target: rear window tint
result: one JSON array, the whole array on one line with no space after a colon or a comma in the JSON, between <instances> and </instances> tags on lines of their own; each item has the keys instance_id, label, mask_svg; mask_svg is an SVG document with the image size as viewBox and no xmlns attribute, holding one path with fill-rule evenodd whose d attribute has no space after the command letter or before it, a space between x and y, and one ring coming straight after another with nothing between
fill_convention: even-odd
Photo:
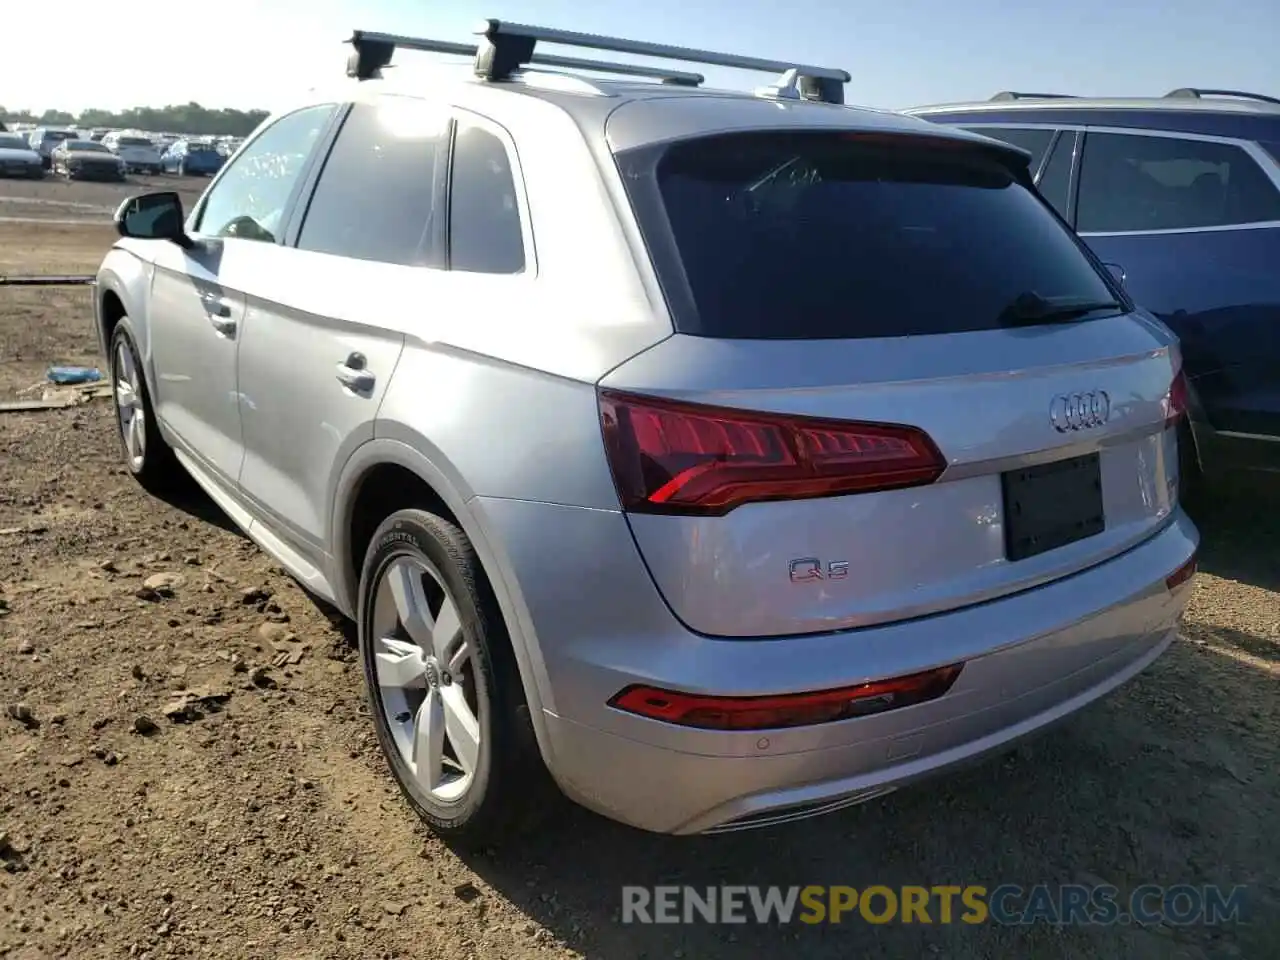
<instances>
[{"instance_id":1,"label":"rear window tint","mask_svg":"<svg viewBox=\"0 0 1280 960\"><path fill-rule=\"evenodd\" d=\"M617 158L680 333L722 338L809 339L887 337L952 333L996 328L1012 302L1030 292L1046 298L1113 299L1113 294L1076 239L1000 161L979 148L944 149L913 145L904 137L898 144L870 143L850 135L823 133L754 133L717 136L622 154Z\"/></svg>"}]
</instances>

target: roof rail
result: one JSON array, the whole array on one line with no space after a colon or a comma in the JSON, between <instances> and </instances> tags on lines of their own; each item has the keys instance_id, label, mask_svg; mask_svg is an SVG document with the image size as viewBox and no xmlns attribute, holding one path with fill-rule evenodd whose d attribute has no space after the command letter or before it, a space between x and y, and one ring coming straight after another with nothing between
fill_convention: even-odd
<instances>
[{"instance_id":1,"label":"roof rail","mask_svg":"<svg viewBox=\"0 0 1280 960\"><path fill-rule=\"evenodd\" d=\"M1195 88L1188 87L1175 89L1164 95L1164 98L1192 98L1197 99L1209 96L1246 99L1280 105L1280 98L1242 91L1223 89Z\"/></svg>"},{"instance_id":2,"label":"roof rail","mask_svg":"<svg viewBox=\"0 0 1280 960\"><path fill-rule=\"evenodd\" d=\"M1050 93L1039 93L1008 91L1001 91L991 97L989 101L1007 101L1027 99L1068 99L1075 98L1075 95L1070 95Z\"/></svg>"},{"instance_id":3,"label":"roof rail","mask_svg":"<svg viewBox=\"0 0 1280 960\"><path fill-rule=\"evenodd\" d=\"M844 86L852 77L842 69L799 64L555 29L484 19L476 31L481 38L477 47L433 40L356 31L349 42L356 48L348 63L347 74L361 80L379 76L398 46L416 50L474 56L474 71L479 78L490 81L508 81L516 70L529 63L624 75L650 77L669 83L696 86L704 81L701 75L652 67L545 55L533 52L538 42L684 62L780 74L795 73L767 90L794 86L805 99L844 104Z\"/></svg>"},{"instance_id":4,"label":"roof rail","mask_svg":"<svg viewBox=\"0 0 1280 960\"><path fill-rule=\"evenodd\" d=\"M382 68L387 66L396 47L421 51L476 58L480 47L475 45L356 30L349 42L356 48L349 60L347 74L361 80L380 77ZM686 86L699 86L706 80L701 74L636 65L541 54L533 54L527 61L534 64L568 69L656 79L665 83Z\"/></svg>"}]
</instances>

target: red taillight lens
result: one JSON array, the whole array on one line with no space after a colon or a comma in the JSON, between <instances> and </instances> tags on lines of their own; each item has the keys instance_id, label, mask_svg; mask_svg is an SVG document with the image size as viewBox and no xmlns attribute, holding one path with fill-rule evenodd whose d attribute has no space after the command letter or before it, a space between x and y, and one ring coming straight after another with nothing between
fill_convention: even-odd
<instances>
[{"instance_id":1,"label":"red taillight lens","mask_svg":"<svg viewBox=\"0 0 1280 960\"><path fill-rule=\"evenodd\" d=\"M1165 579L1167 590L1172 591L1191 580L1197 571L1197 558L1193 556Z\"/></svg>"},{"instance_id":2,"label":"red taillight lens","mask_svg":"<svg viewBox=\"0 0 1280 960\"><path fill-rule=\"evenodd\" d=\"M1189 398L1190 388L1184 371L1180 369L1172 382L1168 393L1164 399L1166 426L1172 425L1188 413L1189 405Z\"/></svg>"},{"instance_id":3,"label":"red taillight lens","mask_svg":"<svg viewBox=\"0 0 1280 960\"><path fill-rule=\"evenodd\" d=\"M748 697L703 696L668 691L641 685L626 688L610 701L612 707L649 718L681 726L718 730L775 729L831 722L879 713L939 698L949 691L961 673L962 663L914 674L852 686L811 693Z\"/></svg>"},{"instance_id":4,"label":"red taillight lens","mask_svg":"<svg viewBox=\"0 0 1280 960\"><path fill-rule=\"evenodd\" d=\"M945 469L945 461L925 432L910 426L825 420L750 412L602 391L600 405L606 450L623 507L632 512L720 515L748 502L823 497L933 483Z\"/></svg>"}]
</instances>

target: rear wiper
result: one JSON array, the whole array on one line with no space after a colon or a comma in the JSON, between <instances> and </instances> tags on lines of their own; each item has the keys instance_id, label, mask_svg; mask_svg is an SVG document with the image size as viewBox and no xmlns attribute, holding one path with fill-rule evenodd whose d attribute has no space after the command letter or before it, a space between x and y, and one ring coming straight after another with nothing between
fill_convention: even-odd
<instances>
[{"instance_id":1,"label":"rear wiper","mask_svg":"<svg viewBox=\"0 0 1280 960\"><path fill-rule=\"evenodd\" d=\"M998 322L1005 326L1012 326L1070 320L1101 310L1125 310L1124 305L1114 300L1067 296L1057 297L1044 297L1032 291L1026 291L1016 297L999 315Z\"/></svg>"}]
</instances>

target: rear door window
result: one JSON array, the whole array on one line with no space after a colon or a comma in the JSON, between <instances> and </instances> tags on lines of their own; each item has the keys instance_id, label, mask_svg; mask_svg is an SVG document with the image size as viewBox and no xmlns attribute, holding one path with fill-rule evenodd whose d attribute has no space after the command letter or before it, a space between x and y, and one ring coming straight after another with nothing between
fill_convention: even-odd
<instances>
[{"instance_id":1,"label":"rear door window","mask_svg":"<svg viewBox=\"0 0 1280 960\"><path fill-rule=\"evenodd\" d=\"M1140 232L1229 226L1280 220L1280 191L1249 153L1236 144L1171 137L1088 132L1082 155L1077 212L1077 229L1082 232Z\"/></svg>"},{"instance_id":2,"label":"rear door window","mask_svg":"<svg viewBox=\"0 0 1280 960\"><path fill-rule=\"evenodd\" d=\"M1027 296L1105 302L1115 297L1076 239L991 150L906 136L871 140L855 134L789 133L729 134L632 151L617 158L680 333L722 338L860 338L942 334L998 328L1005 323L1012 303Z\"/></svg>"},{"instance_id":3,"label":"rear door window","mask_svg":"<svg viewBox=\"0 0 1280 960\"><path fill-rule=\"evenodd\" d=\"M356 103L347 117L322 170L302 225L297 245L303 250L406 266L440 266L442 259L436 228L440 214L437 202L437 169L444 155L449 127L448 111L430 102L413 98L387 97L374 103Z\"/></svg>"},{"instance_id":4,"label":"rear door window","mask_svg":"<svg viewBox=\"0 0 1280 960\"><path fill-rule=\"evenodd\" d=\"M1031 154L1030 169L1034 175L1040 168L1054 135L1054 129L1040 128L983 127L966 127L972 132L998 139L1027 151Z\"/></svg>"}]
</instances>

